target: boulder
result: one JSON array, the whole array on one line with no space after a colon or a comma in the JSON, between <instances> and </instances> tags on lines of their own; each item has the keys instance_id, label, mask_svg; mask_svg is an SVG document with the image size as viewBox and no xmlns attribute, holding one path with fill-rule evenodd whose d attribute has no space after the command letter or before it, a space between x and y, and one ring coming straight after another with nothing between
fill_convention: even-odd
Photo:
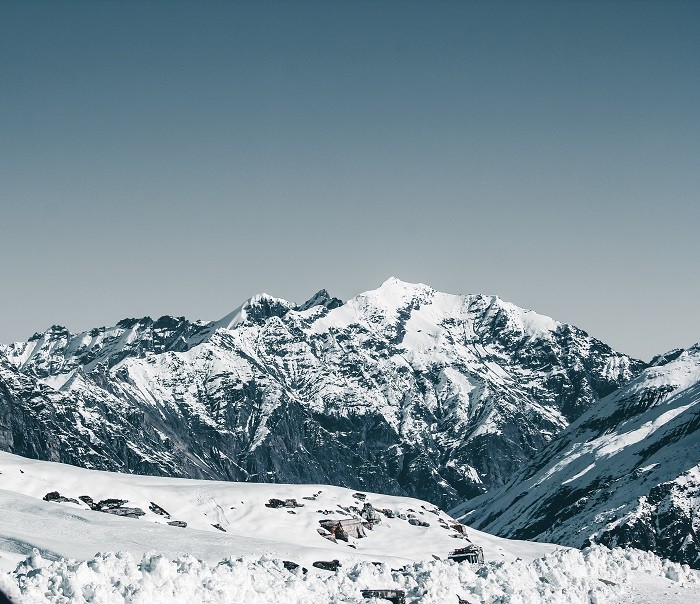
<instances>
[{"instance_id":1,"label":"boulder","mask_svg":"<svg viewBox=\"0 0 700 604\"><path fill-rule=\"evenodd\" d=\"M136 519L146 514L142 509L135 507L123 507L112 507L105 509L99 511L110 514L119 516L132 518Z\"/></svg>"},{"instance_id":2,"label":"boulder","mask_svg":"<svg viewBox=\"0 0 700 604\"><path fill-rule=\"evenodd\" d=\"M370 525L379 524L381 521L379 514L373 507L371 503L365 503L362 510L360 514Z\"/></svg>"},{"instance_id":3,"label":"boulder","mask_svg":"<svg viewBox=\"0 0 700 604\"><path fill-rule=\"evenodd\" d=\"M157 504L153 502L150 502L149 509L152 512L156 514L161 515L167 518L170 518L170 514L163 508Z\"/></svg>"},{"instance_id":4,"label":"boulder","mask_svg":"<svg viewBox=\"0 0 700 604\"><path fill-rule=\"evenodd\" d=\"M317 561L313 562L313 566L320 569L329 571L334 572L338 570L342 565L338 559L330 561Z\"/></svg>"},{"instance_id":5,"label":"boulder","mask_svg":"<svg viewBox=\"0 0 700 604\"><path fill-rule=\"evenodd\" d=\"M61 496L58 491L54 491L46 494L43 498L44 501L50 501L58 503L67 502L75 503L79 505L80 503L78 500Z\"/></svg>"},{"instance_id":6,"label":"boulder","mask_svg":"<svg viewBox=\"0 0 700 604\"><path fill-rule=\"evenodd\" d=\"M364 598L368 599L372 598L388 600L394 604L405 604L405 593L403 590L391 589L374 589L361 590L361 593Z\"/></svg>"},{"instance_id":7,"label":"boulder","mask_svg":"<svg viewBox=\"0 0 700 604\"><path fill-rule=\"evenodd\" d=\"M412 518L408 518L409 525L410 524L416 526L424 527L428 527L431 525L427 522L426 522L414 517L410 517Z\"/></svg>"},{"instance_id":8,"label":"boulder","mask_svg":"<svg viewBox=\"0 0 700 604\"><path fill-rule=\"evenodd\" d=\"M290 561L283 561L283 564L284 568L290 571L295 571L300 568L300 565L294 562ZM303 574L307 574L308 570L306 568L302 567L301 566L302 572Z\"/></svg>"},{"instance_id":9,"label":"boulder","mask_svg":"<svg viewBox=\"0 0 700 604\"><path fill-rule=\"evenodd\" d=\"M358 519L345 519L343 520L320 520L319 522L323 528L327 530L334 538L347 542L349 537L358 538L362 538L366 536L362 521Z\"/></svg>"}]
</instances>

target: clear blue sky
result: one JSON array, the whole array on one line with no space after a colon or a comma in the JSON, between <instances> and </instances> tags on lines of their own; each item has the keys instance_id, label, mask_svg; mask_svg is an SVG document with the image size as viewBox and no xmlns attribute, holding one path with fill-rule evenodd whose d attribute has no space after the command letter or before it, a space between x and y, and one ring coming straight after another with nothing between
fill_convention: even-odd
<instances>
[{"instance_id":1,"label":"clear blue sky","mask_svg":"<svg viewBox=\"0 0 700 604\"><path fill-rule=\"evenodd\" d=\"M193 2L0 2L0 342L22 339L57 322L77 331L131 316L171 314L217 319L260 290L299 302L323 286L343 299L372 288L391 275L456 293L490 293L579 326L623 352L643 357L700 340L700 198L700 2Z\"/></svg>"}]
</instances>

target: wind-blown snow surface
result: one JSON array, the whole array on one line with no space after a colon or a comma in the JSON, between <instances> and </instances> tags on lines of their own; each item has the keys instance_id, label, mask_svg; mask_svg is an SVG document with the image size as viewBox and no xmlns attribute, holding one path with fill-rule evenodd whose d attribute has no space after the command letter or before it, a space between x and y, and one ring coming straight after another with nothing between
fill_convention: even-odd
<instances>
[{"instance_id":1,"label":"wind-blown snow surface","mask_svg":"<svg viewBox=\"0 0 700 604\"><path fill-rule=\"evenodd\" d=\"M264 603L355 604L386 601L362 597L362 589L397 589L405 591L407 604L443 604L460 600L467 603L594 604L619 602L681 604L697 602L700 595L697 576L687 569L638 550L609 550L598 547L581 552L574 550L556 552L531 562L489 563L478 568L452 562L434 561L409 564L401 570L393 570L386 564L356 563L331 574L321 571L304 575L300 570L289 571L274 557L226 559L217 564L206 563L190 556L172 560L156 554L146 556L137 563L130 554L101 554L86 561L47 561L35 554L19 565L14 573L0 577L0 584L10 595L27 603L64 602L99 604L119 604L125 602L144 604L215 602L223 604Z\"/></svg>"},{"instance_id":2,"label":"wind-blown snow surface","mask_svg":"<svg viewBox=\"0 0 700 604\"><path fill-rule=\"evenodd\" d=\"M101 328L75 335L57 326L24 342L0 347L0 448L22 455L94 468L136 473L261 482L324 483L418 497L446 507L500 485L582 412L637 374L644 365L613 350L578 329L489 296L444 294L424 285L389 279L377 289L357 296L344 304L322 291L300 306L262 293L219 321L209 324L168 317L124 320L112 328Z\"/></svg>"},{"instance_id":3,"label":"wind-blown snow surface","mask_svg":"<svg viewBox=\"0 0 700 604\"><path fill-rule=\"evenodd\" d=\"M700 569L700 365L700 344L685 350L679 350L658 359L655 364L614 394L599 401L550 444L535 461L503 488L468 502L452 511L474 526L504 536L549 541L579 547L589 542L640 547Z\"/></svg>"},{"instance_id":4,"label":"wind-blown snow surface","mask_svg":"<svg viewBox=\"0 0 700 604\"><path fill-rule=\"evenodd\" d=\"M646 552L598 547L580 552L540 543L510 541L468 529L469 539L484 548L487 563L480 567L443 560L448 552L467 543L455 530L441 526L453 520L423 501L370 493L363 494L375 507L413 514L431 526L412 526L406 519L385 517L363 538L333 543L317 534L318 519L349 517L340 507L362 506L354 492L334 486L243 484L139 476L93 471L0 453L0 555L6 572L0 575L0 587L18 602L162 603L199 602L244 603L363 603L362 589L404 589L409 604L457 602L457 596L468 602L550 602L554 603L651 601L692 602L700 596L698 577L686 567L664 561ZM88 494L94 499L109 498L129 499L125 505L142 507L146 515L134 520L89 510L84 504L44 502L38 498L55 489L68 498ZM270 497L293 497L305 507L271 509L264 506ZM167 518L148 509L154 501L172 517L189 522L186 529L166 525ZM343 566L335 573L311 567L312 561L338 559ZM310 571L284 569L283 559L300 563ZM635 590L643 583L645 598ZM227 533L212 527L218 523Z\"/></svg>"}]
</instances>

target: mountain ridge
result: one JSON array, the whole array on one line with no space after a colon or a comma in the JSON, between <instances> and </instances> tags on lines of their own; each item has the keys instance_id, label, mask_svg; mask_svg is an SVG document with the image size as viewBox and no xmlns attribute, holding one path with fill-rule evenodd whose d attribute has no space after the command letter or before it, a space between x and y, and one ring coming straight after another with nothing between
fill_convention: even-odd
<instances>
[{"instance_id":1,"label":"mountain ridge","mask_svg":"<svg viewBox=\"0 0 700 604\"><path fill-rule=\"evenodd\" d=\"M379 287L342 302L323 290L301 305L265 295L254 296L222 320L208 323L181 318L139 319L70 336L66 330L47 331L31 342L0 347L5 417L1 426L5 450L41 458L118 471L241 480L327 483L423 497L445 507L499 486L592 403L625 383L646 365L616 351L578 329L490 296L443 294L423 284L410 284L391 277ZM53 426L44 441L20 431L43 421ZM45 419L37 419L36 407L42 407Z\"/></svg>"},{"instance_id":2,"label":"mountain ridge","mask_svg":"<svg viewBox=\"0 0 700 604\"><path fill-rule=\"evenodd\" d=\"M615 392L594 404L536 456L533 461L501 488L465 503L452 511L477 527L503 536L552 541L577 547L596 542L611 546L631 546L651 550L676 561L700 568L700 544L697 536L700 529L700 343L685 349L658 356L656 362Z\"/></svg>"}]
</instances>

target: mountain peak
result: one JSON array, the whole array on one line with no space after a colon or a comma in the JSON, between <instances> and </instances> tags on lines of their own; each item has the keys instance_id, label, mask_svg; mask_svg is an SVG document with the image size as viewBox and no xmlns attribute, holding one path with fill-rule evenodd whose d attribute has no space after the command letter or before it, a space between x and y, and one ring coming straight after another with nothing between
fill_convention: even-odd
<instances>
[{"instance_id":1,"label":"mountain peak","mask_svg":"<svg viewBox=\"0 0 700 604\"><path fill-rule=\"evenodd\" d=\"M409 289L424 288L429 286L422 283L416 283L405 281L395 276L391 276L382 283L378 289Z\"/></svg>"},{"instance_id":2,"label":"mountain peak","mask_svg":"<svg viewBox=\"0 0 700 604\"><path fill-rule=\"evenodd\" d=\"M294 310L301 312L305 311L313 307L322 306L330 310L337 307L342 306L343 302L339 299L331 296L326 289L321 289L303 304L297 306Z\"/></svg>"},{"instance_id":3,"label":"mountain peak","mask_svg":"<svg viewBox=\"0 0 700 604\"><path fill-rule=\"evenodd\" d=\"M379 294L383 297L389 297L393 298L398 296L402 298L413 297L418 294L432 293L436 290L425 284L408 282L392 276L385 280L378 288L366 293L369 294Z\"/></svg>"},{"instance_id":4,"label":"mountain peak","mask_svg":"<svg viewBox=\"0 0 700 604\"><path fill-rule=\"evenodd\" d=\"M281 317L294 308L294 304L284 299L274 297L264 292L251 297L240 306L214 323L214 329L224 328L231 329L237 325L247 320L257 322L275 316Z\"/></svg>"}]
</instances>

